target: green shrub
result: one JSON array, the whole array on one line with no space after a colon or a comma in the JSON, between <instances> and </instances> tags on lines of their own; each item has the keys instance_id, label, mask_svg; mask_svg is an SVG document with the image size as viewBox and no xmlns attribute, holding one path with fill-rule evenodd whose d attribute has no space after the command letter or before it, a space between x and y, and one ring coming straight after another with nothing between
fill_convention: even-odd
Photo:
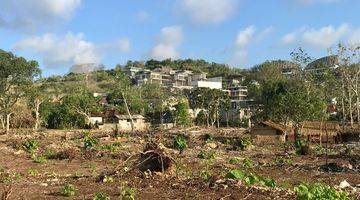
<instances>
[{"instance_id":1,"label":"green shrub","mask_svg":"<svg viewBox=\"0 0 360 200\"><path fill-rule=\"evenodd\" d=\"M84 143L83 145L84 149L90 149L92 148L99 143L99 140L96 138L90 137L90 135L88 134L83 134L85 135L84 138Z\"/></svg>"},{"instance_id":2,"label":"green shrub","mask_svg":"<svg viewBox=\"0 0 360 200\"><path fill-rule=\"evenodd\" d=\"M113 152L115 152L120 146L121 148L121 143L119 142L115 142L115 143L103 145L101 148L101 149L106 150Z\"/></svg>"},{"instance_id":3,"label":"green shrub","mask_svg":"<svg viewBox=\"0 0 360 200\"><path fill-rule=\"evenodd\" d=\"M216 157L216 153L215 151L211 151L205 152L207 151L201 151L198 155L197 157L201 159L215 159Z\"/></svg>"},{"instance_id":4,"label":"green shrub","mask_svg":"<svg viewBox=\"0 0 360 200\"><path fill-rule=\"evenodd\" d=\"M336 189L330 186L320 183L316 183L312 185L302 184L301 184L293 189L297 195L297 199L300 200L349 200L351 199L347 193Z\"/></svg>"},{"instance_id":5,"label":"green shrub","mask_svg":"<svg viewBox=\"0 0 360 200\"><path fill-rule=\"evenodd\" d=\"M185 138L181 136L176 136L174 137L173 146L176 150L177 149L182 152L184 150L187 148L187 142Z\"/></svg>"},{"instance_id":6,"label":"green shrub","mask_svg":"<svg viewBox=\"0 0 360 200\"><path fill-rule=\"evenodd\" d=\"M236 140L234 145L237 147L238 147L242 150L245 150L251 147L252 146L252 142L251 138L242 138L238 140Z\"/></svg>"},{"instance_id":7,"label":"green shrub","mask_svg":"<svg viewBox=\"0 0 360 200\"><path fill-rule=\"evenodd\" d=\"M136 190L133 188L129 187L125 187L121 192L121 196L123 200L134 200L135 198L135 194Z\"/></svg>"},{"instance_id":8,"label":"green shrub","mask_svg":"<svg viewBox=\"0 0 360 200\"><path fill-rule=\"evenodd\" d=\"M110 200L110 198L107 194L103 193L96 193L93 198L93 200Z\"/></svg>"},{"instance_id":9,"label":"green shrub","mask_svg":"<svg viewBox=\"0 0 360 200\"><path fill-rule=\"evenodd\" d=\"M296 151L297 154L300 155L305 155L309 153L309 145L307 140L303 138L303 136L299 134L297 139L294 144Z\"/></svg>"},{"instance_id":10,"label":"green shrub","mask_svg":"<svg viewBox=\"0 0 360 200\"><path fill-rule=\"evenodd\" d=\"M211 174L209 170L202 170L199 175L200 175L200 177L207 181L210 179L212 175Z\"/></svg>"},{"instance_id":11,"label":"green shrub","mask_svg":"<svg viewBox=\"0 0 360 200\"><path fill-rule=\"evenodd\" d=\"M43 156L38 156L36 157L35 157L33 161L36 163L43 164L47 163L47 161L45 157Z\"/></svg>"},{"instance_id":12,"label":"green shrub","mask_svg":"<svg viewBox=\"0 0 360 200\"><path fill-rule=\"evenodd\" d=\"M36 141L38 140L30 139L22 143L22 148L26 151L30 153L35 153L35 152L38 148L39 147L39 143Z\"/></svg>"},{"instance_id":13,"label":"green shrub","mask_svg":"<svg viewBox=\"0 0 360 200\"><path fill-rule=\"evenodd\" d=\"M240 159L238 158L231 158L229 161L230 164L236 164L240 162Z\"/></svg>"},{"instance_id":14,"label":"green shrub","mask_svg":"<svg viewBox=\"0 0 360 200\"><path fill-rule=\"evenodd\" d=\"M27 170L27 173L31 176L37 176L39 174L38 170L34 169L31 169L31 168Z\"/></svg>"},{"instance_id":15,"label":"green shrub","mask_svg":"<svg viewBox=\"0 0 360 200\"><path fill-rule=\"evenodd\" d=\"M247 173L241 170L237 169L233 170L232 170L227 173L226 178L234 179L238 179L243 181L248 185L259 185L274 188L276 187L276 182L272 179L265 178L255 174L251 173Z\"/></svg>"},{"instance_id":16,"label":"green shrub","mask_svg":"<svg viewBox=\"0 0 360 200\"><path fill-rule=\"evenodd\" d=\"M253 161L251 159L247 158L245 158L243 162L243 167L248 168L252 168L253 166Z\"/></svg>"},{"instance_id":17,"label":"green shrub","mask_svg":"<svg viewBox=\"0 0 360 200\"><path fill-rule=\"evenodd\" d=\"M75 195L75 192L76 190L74 185L70 184L66 183L68 184L66 184L61 188L60 192L63 196L70 197Z\"/></svg>"},{"instance_id":18,"label":"green shrub","mask_svg":"<svg viewBox=\"0 0 360 200\"><path fill-rule=\"evenodd\" d=\"M281 165L279 166L286 165L292 165L293 163L291 159L279 157L276 157L274 160L274 164L277 165Z\"/></svg>"}]
</instances>

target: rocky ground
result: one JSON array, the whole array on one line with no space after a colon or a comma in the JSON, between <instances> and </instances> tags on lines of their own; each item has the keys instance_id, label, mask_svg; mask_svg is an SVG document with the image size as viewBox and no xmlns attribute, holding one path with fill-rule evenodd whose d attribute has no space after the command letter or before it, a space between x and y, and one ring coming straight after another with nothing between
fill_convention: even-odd
<instances>
[{"instance_id":1,"label":"rocky ground","mask_svg":"<svg viewBox=\"0 0 360 200\"><path fill-rule=\"evenodd\" d=\"M178 199L297 199L293 188L302 183L310 183L321 182L345 190L355 199L360 199L360 150L355 146L350 148L343 145L331 146L328 152L328 158L326 163L325 149L317 145L312 145L309 155L296 155L294 149L289 145L247 145L245 138L249 137L244 129L214 129L192 128L190 129L174 129L167 131L155 131L146 133L121 134L116 136L112 133L104 133L97 131L88 132L80 130L70 131L54 131L48 130L38 133L33 133L29 131L19 131L9 134L0 136L0 193L3 199L92 199L96 196L100 198L101 194L112 199ZM274 180L274 185L270 186L258 183L250 184L247 181L229 177L229 173L238 170L254 177L261 177L265 180ZM174 147L174 135L180 135L186 139L187 146L183 152Z\"/></svg>"}]
</instances>

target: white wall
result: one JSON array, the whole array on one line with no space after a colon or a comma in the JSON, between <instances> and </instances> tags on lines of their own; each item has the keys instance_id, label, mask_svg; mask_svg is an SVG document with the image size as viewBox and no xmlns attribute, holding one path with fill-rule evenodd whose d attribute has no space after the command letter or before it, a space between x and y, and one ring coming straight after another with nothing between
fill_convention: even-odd
<instances>
[{"instance_id":1,"label":"white wall","mask_svg":"<svg viewBox=\"0 0 360 200\"><path fill-rule=\"evenodd\" d=\"M191 83L192 86L197 87L203 88L218 89L222 89L222 82L218 82L206 81L195 81Z\"/></svg>"}]
</instances>

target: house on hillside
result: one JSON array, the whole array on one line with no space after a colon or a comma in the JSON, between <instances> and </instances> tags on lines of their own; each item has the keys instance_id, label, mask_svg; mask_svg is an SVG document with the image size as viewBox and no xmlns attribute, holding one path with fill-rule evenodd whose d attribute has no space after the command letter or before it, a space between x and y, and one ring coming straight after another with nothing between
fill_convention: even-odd
<instances>
[{"instance_id":1,"label":"house on hillside","mask_svg":"<svg viewBox=\"0 0 360 200\"><path fill-rule=\"evenodd\" d=\"M270 144L283 143L289 141L294 140L292 128L287 126L270 121L263 121L265 122L260 122L260 123L251 128L250 133L252 138L255 143L265 143Z\"/></svg>"},{"instance_id":2,"label":"house on hillside","mask_svg":"<svg viewBox=\"0 0 360 200\"><path fill-rule=\"evenodd\" d=\"M325 142L333 143L337 143L341 141L341 133L340 135L341 129L339 123L335 122L324 122L317 121L313 122L303 122L299 130L301 134L302 134L309 140L307 141L318 143L327 143Z\"/></svg>"},{"instance_id":3,"label":"house on hillside","mask_svg":"<svg viewBox=\"0 0 360 200\"><path fill-rule=\"evenodd\" d=\"M117 121L116 125L118 130L124 132L132 131L131 130L131 120L129 116L130 115L115 115L117 119ZM150 124L148 123L146 123L145 118L141 115L132 115L132 119L134 123L134 130L139 131L145 131L149 129L150 128Z\"/></svg>"},{"instance_id":4,"label":"house on hillside","mask_svg":"<svg viewBox=\"0 0 360 200\"><path fill-rule=\"evenodd\" d=\"M99 125L98 127L102 130L108 131L117 130L121 132L127 132L131 131L131 120L129 116L127 115L119 114L118 110L113 109L109 109L102 113L92 114L91 119L91 123L94 125ZM134 114L132 117L134 124L134 130L139 131L145 131L149 129L150 127L150 123L147 123L142 115Z\"/></svg>"}]
</instances>

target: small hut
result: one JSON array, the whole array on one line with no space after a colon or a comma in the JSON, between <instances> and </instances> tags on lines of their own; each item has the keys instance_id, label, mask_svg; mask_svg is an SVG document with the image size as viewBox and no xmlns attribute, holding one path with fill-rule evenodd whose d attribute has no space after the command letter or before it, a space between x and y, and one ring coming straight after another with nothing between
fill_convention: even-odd
<instances>
[{"instance_id":1,"label":"small hut","mask_svg":"<svg viewBox=\"0 0 360 200\"><path fill-rule=\"evenodd\" d=\"M313 122L303 122L300 128L300 133L307 137L308 141L318 143L324 143L328 142L331 143L335 143L340 142L341 138L340 132L341 130L339 123L335 122L323 122L317 121Z\"/></svg>"},{"instance_id":2,"label":"small hut","mask_svg":"<svg viewBox=\"0 0 360 200\"><path fill-rule=\"evenodd\" d=\"M250 132L252 138L255 143L271 143L273 144L278 143L282 143L288 141L290 137L289 136L293 135L293 133L292 128L291 128L287 126L270 121L263 121L265 122L261 122L253 127L252 127Z\"/></svg>"}]
</instances>

